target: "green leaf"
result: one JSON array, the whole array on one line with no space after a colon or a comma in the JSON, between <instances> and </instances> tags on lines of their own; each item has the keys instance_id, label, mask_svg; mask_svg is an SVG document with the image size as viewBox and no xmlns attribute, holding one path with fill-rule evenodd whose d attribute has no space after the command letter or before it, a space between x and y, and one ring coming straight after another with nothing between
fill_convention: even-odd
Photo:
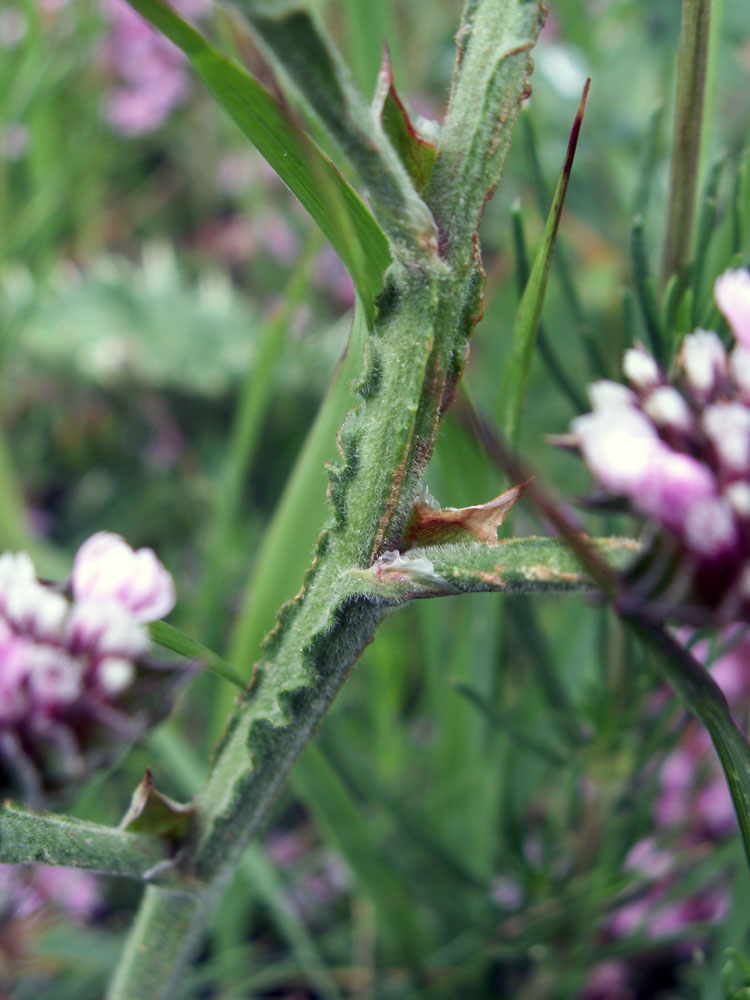
<instances>
[{"instance_id":1,"label":"green leaf","mask_svg":"<svg viewBox=\"0 0 750 1000\"><path fill-rule=\"evenodd\" d=\"M660 363L664 364L665 360L664 334L662 330L656 296L654 280L650 272L647 247L645 237L643 220L641 216L636 216L632 223L631 236L631 252L634 284L653 354Z\"/></svg>"},{"instance_id":2,"label":"green leaf","mask_svg":"<svg viewBox=\"0 0 750 1000\"><path fill-rule=\"evenodd\" d=\"M260 0L242 0L241 8L280 75L291 82L299 98L312 116L328 133L358 172L376 214L391 242L394 254L410 260L437 258L437 231L430 212L418 194L408 172L381 125L380 119L364 100L340 55L311 12Z\"/></svg>"},{"instance_id":3,"label":"green leaf","mask_svg":"<svg viewBox=\"0 0 750 1000\"><path fill-rule=\"evenodd\" d=\"M312 139L294 125L275 99L238 64L222 55L197 31L160 0L132 0L131 5L184 52L210 92L265 158L314 219L348 268L365 308L369 324L374 319L374 296L379 291L390 256L386 236L361 199Z\"/></svg>"},{"instance_id":4,"label":"green leaf","mask_svg":"<svg viewBox=\"0 0 750 1000\"><path fill-rule=\"evenodd\" d=\"M552 257L588 93L590 81L587 80L570 137L566 157L547 219L543 241L538 251L517 312L511 358L505 372L500 398L502 424L508 438L514 443L518 442L533 357Z\"/></svg>"},{"instance_id":5,"label":"green leaf","mask_svg":"<svg viewBox=\"0 0 750 1000\"><path fill-rule=\"evenodd\" d=\"M233 684L241 690L245 690L248 681L235 671L230 665L214 652L172 625L160 620L149 624L149 633L153 642L162 647L183 656L203 663L209 671Z\"/></svg>"},{"instance_id":6,"label":"green leaf","mask_svg":"<svg viewBox=\"0 0 750 1000\"><path fill-rule=\"evenodd\" d=\"M373 102L373 109L378 118L385 133L413 181L417 191L421 193L428 185L437 155L437 146L422 136L412 124L407 110L399 97L394 85L389 52L386 48Z\"/></svg>"},{"instance_id":7,"label":"green leaf","mask_svg":"<svg viewBox=\"0 0 750 1000\"><path fill-rule=\"evenodd\" d=\"M750 746L732 719L724 694L705 668L694 659L688 651L661 626L651 621L644 615L621 608L620 612L626 625L657 655L657 667L690 711L703 723L711 738L722 765L733 803L747 860L750 865Z\"/></svg>"}]
</instances>

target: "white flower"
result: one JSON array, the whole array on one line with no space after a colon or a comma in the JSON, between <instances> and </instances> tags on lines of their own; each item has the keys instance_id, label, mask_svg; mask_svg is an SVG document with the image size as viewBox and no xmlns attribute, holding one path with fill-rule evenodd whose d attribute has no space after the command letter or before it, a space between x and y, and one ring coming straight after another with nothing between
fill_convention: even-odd
<instances>
[{"instance_id":1,"label":"white flower","mask_svg":"<svg viewBox=\"0 0 750 1000\"><path fill-rule=\"evenodd\" d=\"M175 590L172 578L151 549L144 548L134 551L120 536L103 531L90 537L79 549L74 562L71 584L76 601L118 602L127 609L138 622L149 622L158 619L169 613L175 605Z\"/></svg>"},{"instance_id":2,"label":"white flower","mask_svg":"<svg viewBox=\"0 0 750 1000\"><path fill-rule=\"evenodd\" d=\"M727 374L727 356L722 342L715 333L703 330L699 330L685 338L680 356L687 383L695 391L702 395L711 393L716 387L718 381Z\"/></svg>"},{"instance_id":3,"label":"white flower","mask_svg":"<svg viewBox=\"0 0 750 1000\"><path fill-rule=\"evenodd\" d=\"M737 341L745 347L750 348L750 272L746 268L736 270L728 270L717 279L714 290L715 299L720 310L728 322Z\"/></svg>"}]
</instances>

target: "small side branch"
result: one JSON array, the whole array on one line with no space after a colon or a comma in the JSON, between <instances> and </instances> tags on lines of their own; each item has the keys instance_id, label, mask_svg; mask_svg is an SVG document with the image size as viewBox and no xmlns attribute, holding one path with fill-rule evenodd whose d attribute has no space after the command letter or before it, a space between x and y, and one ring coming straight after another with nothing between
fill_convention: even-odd
<instances>
[{"instance_id":1,"label":"small side branch","mask_svg":"<svg viewBox=\"0 0 750 1000\"><path fill-rule=\"evenodd\" d=\"M0 809L0 863L13 864L39 864L77 868L97 873L113 875L146 881L169 864L169 844L154 836L128 833L114 828L54 814L38 815L6 802Z\"/></svg>"}]
</instances>

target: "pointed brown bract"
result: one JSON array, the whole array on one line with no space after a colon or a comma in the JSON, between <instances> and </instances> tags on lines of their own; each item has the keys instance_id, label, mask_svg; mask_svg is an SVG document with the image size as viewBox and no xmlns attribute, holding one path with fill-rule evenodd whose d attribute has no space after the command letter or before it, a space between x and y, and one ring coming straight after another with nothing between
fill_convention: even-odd
<instances>
[{"instance_id":1,"label":"pointed brown bract","mask_svg":"<svg viewBox=\"0 0 750 1000\"><path fill-rule=\"evenodd\" d=\"M513 487L487 503L458 509L454 508L435 509L423 501L416 501L404 541L404 550L418 546L422 547L464 540L478 541L492 545L498 544L497 530L520 497L533 480Z\"/></svg>"},{"instance_id":2,"label":"pointed brown bract","mask_svg":"<svg viewBox=\"0 0 750 1000\"><path fill-rule=\"evenodd\" d=\"M180 804L158 791L154 784L151 769L147 768L144 777L133 793L128 809L119 827L132 833L149 833L164 837L171 841L180 841L187 835L196 808L192 805Z\"/></svg>"},{"instance_id":3,"label":"pointed brown bract","mask_svg":"<svg viewBox=\"0 0 750 1000\"><path fill-rule=\"evenodd\" d=\"M437 154L437 147L418 132L413 125L406 109L395 90L388 46L385 44L383 60L376 85L373 101L373 109L381 124L383 130L395 149L402 163L411 177L418 192L422 192L428 184Z\"/></svg>"}]
</instances>

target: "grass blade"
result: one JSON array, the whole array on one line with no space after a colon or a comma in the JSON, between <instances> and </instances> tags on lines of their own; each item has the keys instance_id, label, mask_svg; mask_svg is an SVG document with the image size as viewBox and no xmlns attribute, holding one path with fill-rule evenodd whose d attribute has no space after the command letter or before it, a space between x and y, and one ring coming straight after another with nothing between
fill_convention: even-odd
<instances>
[{"instance_id":1,"label":"grass blade","mask_svg":"<svg viewBox=\"0 0 750 1000\"><path fill-rule=\"evenodd\" d=\"M132 6L184 52L210 92L265 158L314 219L348 268L365 308L369 323L374 319L374 296L382 286L382 276L390 258L387 238L362 200L311 138L295 127L277 101L238 64L222 55L197 31L160 0L132 0Z\"/></svg>"},{"instance_id":2,"label":"grass blade","mask_svg":"<svg viewBox=\"0 0 750 1000\"><path fill-rule=\"evenodd\" d=\"M153 642L162 647L183 656L202 662L208 670L218 676L244 691L247 685L247 680L238 673L225 661L215 653L199 642L165 621L160 620L149 624L149 633Z\"/></svg>"},{"instance_id":3,"label":"grass blade","mask_svg":"<svg viewBox=\"0 0 750 1000\"><path fill-rule=\"evenodd\" d=\"M708 732L721 762L732 799L747 860L750 865L750 746L732 719L727 702L721 690L707 671L662 627L649 620L645 615L621 611L624 622L644 644L656 654L659 669L687 707L702 723Z\"/></svg>"},{"instance_id":4,"label":"grass blade","mask_svg":"<svg viewBox=\"0 0 750 1000\"><path fill-rule=\"evenodd\" d=\"M514 443L518 443L532 361L554 247L589 89L590 81L586 82L570 138L565 162L558 183L545 228L544 238L538 252L517 313L512 354L504 378L500 401L502 425L508 438Z\"/></svg>"}]
</instances>

